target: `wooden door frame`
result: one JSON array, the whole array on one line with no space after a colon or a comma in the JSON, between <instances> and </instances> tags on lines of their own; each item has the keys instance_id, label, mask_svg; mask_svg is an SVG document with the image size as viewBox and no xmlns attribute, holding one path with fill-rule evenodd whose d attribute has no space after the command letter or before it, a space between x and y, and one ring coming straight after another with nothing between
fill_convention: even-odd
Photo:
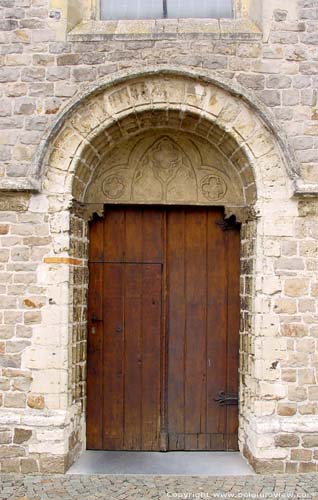
<instances>
[{"instance_id":1,"label":"wooden door frame","mask_svg":"<svg viewBox=\"0 0 318 500\"><path fill-rule=\"evenodd\" d=\"M160 423L161 421L160 438L160 445L161 451L167 451L168 435L167 431L168 413L167 409L168 399L166 396L168 388L168 351L168 323L166 320L168 316L168 303L167 299L168 295L167 284L167 261L166 257L167 247L166 242L167 232L166 228L167 220L167 213L169 208L182 210L187 208L196 209L200 209L204 208L218 210L223 217L224 223L224 229L226 230L227 223L225 219L225 211L224 207L218 206L196 205L180 205L174 204L170 205L152 204L106 204L105 209L114 207L127 206L138 208L161 208L164 214L163 235L163 246L165 254L163 257L162 272L162 330L161 341L160 368L161 372L160 376L162 392L161 393ZM88 231L88 240L90 243L90 228ZM238 357L238 369L240 372L240 360ZM238 393L240 393L240 380L239 382ZM238 408L240 411L240 403L238 403ZM240 267L240 276L242 271ZM101 217L105 217L104 213ZM239 356L239 352L236 354ZM240 240L241 242L241 233Z\"/></svg>"}]
</instances>

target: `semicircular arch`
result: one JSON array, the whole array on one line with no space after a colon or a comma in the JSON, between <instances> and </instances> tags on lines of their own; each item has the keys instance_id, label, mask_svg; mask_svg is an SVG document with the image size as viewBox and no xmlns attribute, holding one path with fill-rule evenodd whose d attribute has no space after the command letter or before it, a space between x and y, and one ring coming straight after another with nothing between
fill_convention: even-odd
<instances>
[{"instance_id":1,"label":"semicircular arch","mask_svg":"<svg viewBox=\"0 0 318 500\"><path fill-rule=\"evenodd\" d=\"M207 140L232 162L241 177L245 189L250 189L249 202L255 201L257 189L258 196L269 198L286 195L288 181L292 181L297 175L290 150L284 146L284 139L266 122L264 109L258 112L238 90L226 89L225 84L188 72L165 70L161 72L157 70L118 78L117 83L112 85L101 83L69 106L51 131L49 143L39 153L43 170L44 191L51 195L64 193L68 199L75 198L83 202L82 195L86 190L102 160L115 146L146 130L164 128L187 131ZM80 190L78 184L83 184Z\"/></svg>"}]
</instances>

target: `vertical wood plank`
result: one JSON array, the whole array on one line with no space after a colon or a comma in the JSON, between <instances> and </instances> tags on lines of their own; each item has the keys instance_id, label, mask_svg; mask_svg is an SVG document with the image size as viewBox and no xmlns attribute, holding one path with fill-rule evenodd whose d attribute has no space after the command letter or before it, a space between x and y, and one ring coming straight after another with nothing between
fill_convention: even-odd
<instances>
[{"instance_id":1,"label":"vertical wood plank","mask_svg":"<svg viewBox=\"0 0 318 500\"><path fill-rule=\"evenodd\" d=\"M125 288L124 292L125 314L125 352L124 356L125 372L124 424L124 448L130 450L140 450L142 441L141 429L142 427L142 337L143 333L142 302L142 266L133 264L124 265L125 271Z\"/></svg>"},{"instance_id":2,"label":"vertical wood plank","mask_svg":"<svg viewBox=\"0 0 318 500\"><path fill-rule=\"evenodd\" d=\"M168 338L168 326L169 321L168 310L168 298L167 265L168 255L167 244L168 240L167 227L167 209L165 209L162 215L162 263L162 286L161 297L162 303L161 326L160 357L160 437L160 451L168 451L169 447L168 420L168 351L169 347Z\"/></svg>"},{"instance_id":3,"label":"vertical wood plank","mask_svg":"<svg viewBox=\"0 0 318 500\"><path fill-rule=\"evenodd\" d=\"M103 449L102 435L103 423L103 414L102 410L103 392L102 376L103 356L103 321L92 321L92 317L96 315L96 318L103 319L103 264L89 263L89 283L90 289L88 305L88 326L87 349L88 364L87 369L87 449ZM94 238L91 243L94 244L95 240Z\"/></svg>"},{"instance_id":4,"label":"vertical wood plank","mask_svg":"<svg viewBox=\"0 0 318 500\"><path fill-rule=\"evenodd\" d=\"M185 280L186 300L186 322L185 345L185 434L198 434L206 432L206 209L187 209L185 230L186 276ZM191 438L191 449L196 449L194 439Z\"/></svg>"},{"instance_id":5,"label":"vertical wood plank","mask_svg":"<svg viewBox=\"0 0 318 500\"><path fill-rule=\"evenodd\" d=\"M104 264L104 296L103 300L104 314L104 338L103 361L103 445L104 449L113 449L118 450L122 449L123 443L124 422L123 393L123 343L124 345L123 330L124 313L123 306L123 288L124 270L122 264ZM97 401L96 404L101 404L101 401Z\"/></svg>"},{"instance_id":6,"label":"vertical wood plank","mask_svg":"<svg viewBox=\"0 0 318 500\"><path fill-rule=\"evenodd\" d=\"M89 262L102 262L104 259L104 218L99 218L94 220L89 223Z\"/></svg>"},{"instance_id":7,"label":"vertical wood plank","mask_svg":"<svg viewBox=\"0 0 318 500\"><path fill-rule=\"evenodd\" d=\"M126 210L119 207L113 207L105 209L104 224L104 233L103 237L104 247L104 260L105 262L109 261L120 262L124 261L125 257L125 224Z\"/></svg>"},{"instance_id":8,"label":"vertical wood plank","mask_svg":"<svg viewBox=\"0 0 318 500\"><path fill-rule=\"evenodd\" d=\"M125 260L127 262L142 262L143 248L143 229L142 225L143 221L143 212L141 208L135 207L127 207L123 210L125 210Z\"/></svg>"},{"instance_id":9,"label":"vertical wood plank","mask_svg":"<svg viewBox=\"0 0 318 500\"><path fill-rule=\"evenodd\" d=\"M227 347L227 316L228 284L226 238L226 234L216 222L223 220L223 214L219 211L210 211L208 219L208 269L207 273L208 287L208 293L207 336L207 400L208 404L207 413L207 422L208 420L207 432L213 434L225 434L226 430L226 407L220 405L213 399L218 396L219 391L225 391L226 387L227 367L226 369ZM220 442L218 439L214 445Z\"/></svg>"},{"instance_id":10,"label":"vertical wood plank","mask_svg":"<svg viewBox=\"0 0 318 500\"><path fill-rule=\"evenodd\" d=\"M150 207L143 210L143 219L142 228L143 246L142 261L145 262L155 262L153 263L163 262L163 227L164 209L160 208L154 208Z\"/></svg>"},{"instance_id":11,"label":"vertical wood plank","mask_svg":"<svg viewBox=\"0 0 318 500\"><path fill-rule=\"evenodd\" d=\"M161 380L160 373L160 357L161 339L160 335L161 327L161 298L162 276L162 266L159 264L141 265L142 269L142 319L143 325L142 334L142 392L141 396L142 416L142 438L141 449L146 450L156 450L160 449L160 385Z\"/></svg>"},{"instance_id":12,"label":"vertical wood plank","mask_svg":"<svg viewBox=\"0 0 318 500\"><path fill-rule=\"evenodd\" d=\"M185 229L185 214L182 209L176 210L170 209L167 213L167 272L168 306L167 315L168 327L167 332L168 352L167 396L168 400L167 417L168 423L169 445L169 449L184 449L185 391L184 381L185 345L185 316L186 312L185 291L185 255L184 251ZM182 437L177 437L178 433Z\"/></svg>"}]
</instances>

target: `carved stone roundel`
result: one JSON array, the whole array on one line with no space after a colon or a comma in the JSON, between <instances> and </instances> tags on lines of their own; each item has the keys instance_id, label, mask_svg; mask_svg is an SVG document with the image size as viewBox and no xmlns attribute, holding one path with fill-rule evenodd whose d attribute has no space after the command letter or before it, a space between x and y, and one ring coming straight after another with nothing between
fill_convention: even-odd
<instances>
[{"instance_id":1,"label":"carved stone roundel","mask_svg":"<svg viewBox=\"0 0 318 500\"><path fill-rule=\"evenodd\" d=\"M206 198L212 201L217 201L223 198L227 191L227 186L224 180L220 176L214 175L207 175L202 181L202 192Z\"/></svg>"},{"instance_id":2,"label":"carved stone roundel","mask_svg":"<svg viewBox=\"0 0 318 500\"><path fill-rule=\"evenodd\" d=\"M125 181L121 176L115 175L111 175L106 178L103 183L102 189L104 194L109 198L114 199L119 198L123 193L125 189Z\"/></svg>"}]
</instances>

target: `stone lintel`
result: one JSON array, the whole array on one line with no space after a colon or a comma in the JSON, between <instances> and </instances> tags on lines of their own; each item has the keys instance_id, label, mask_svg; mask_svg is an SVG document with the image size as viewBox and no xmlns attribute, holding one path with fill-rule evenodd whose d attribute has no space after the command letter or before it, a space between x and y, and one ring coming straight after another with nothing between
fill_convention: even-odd
<instances>
[{"instance_id":1,"label":"stone lintel","mask_svg":"<svg viewBox=\"0 0 318 500\"><path fill-rule=\"evenodd\" d=\"M262 39L262 33L258 26L249 19L233 19L223 20L211 19L207 20L197 19L160 19L156 20L133 20L107 21L97 20L83 21L68 33L68 40L73 41L100 41L114 39L149 39L154 40L163 39L176 40L196 37L202 39L219 39L244 40L253 41Z\"/></svg>"}]
</instances>

